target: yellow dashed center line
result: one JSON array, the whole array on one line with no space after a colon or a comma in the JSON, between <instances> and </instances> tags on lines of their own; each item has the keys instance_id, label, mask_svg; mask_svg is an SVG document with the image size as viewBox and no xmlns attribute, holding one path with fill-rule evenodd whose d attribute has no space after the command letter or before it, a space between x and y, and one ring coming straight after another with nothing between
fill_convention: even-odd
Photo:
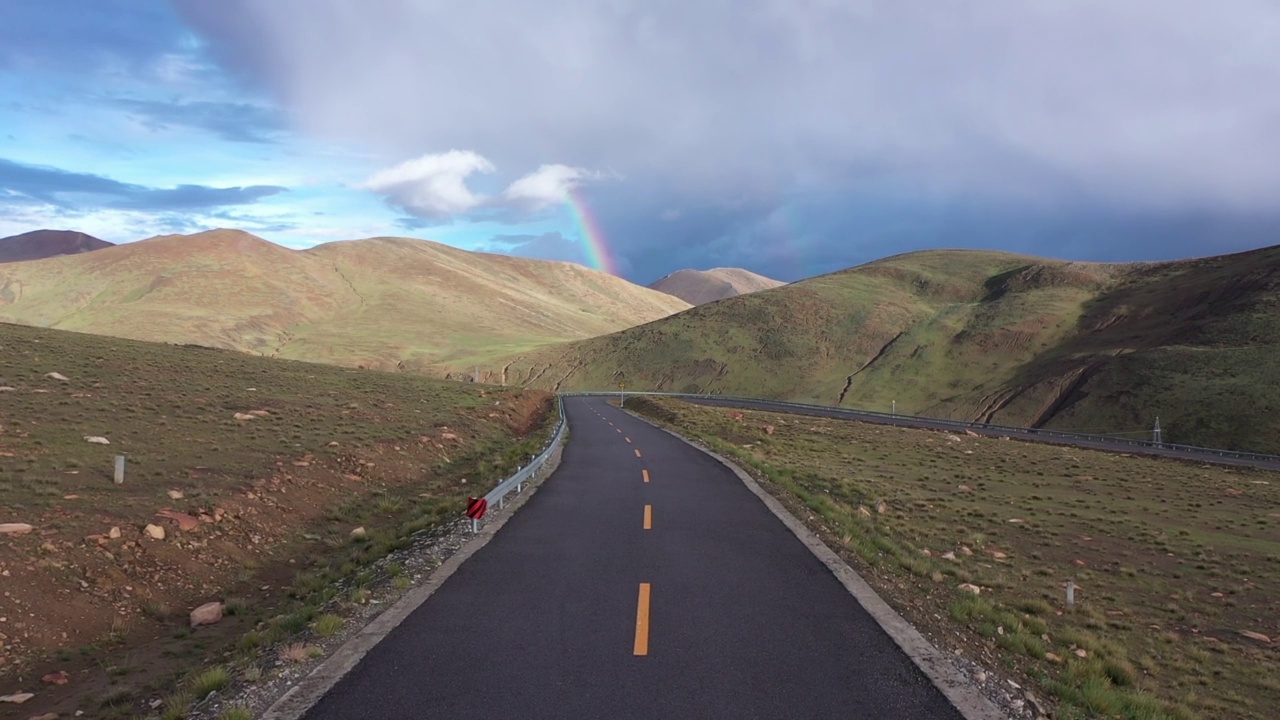
<instances>
[{"instance_id":1,"label":"yellow dashed center line","mask_svg":"<svg viewBox=\"0 0 1280 720\"><path fill-rule=\"evenodd\" d=\"M634 646L634 656L647 656L649 647L649 616L651 587L649 583L640 583L639 588Z\"/></svg>"},{"instance_id":2,"label":"yellow dashed center line","mask_svg":"<svg viewBox=\"0 0 1280 720\"><path fill-rule=\"evenodd\" d=\"M645 505L644 510L643 529L648 530L652 529L652 505Z\"/></svg>"},{"instance_id":3,"label":"yellow dashed center line","mask_svg":"<svg viewBox=\"0 0 1280 720\"><path fill-rule=\"evenodd\" d=\"M646 469L642 469L643 483L650 483L650 478L649 471Z\"/></svg>"},{"instance_id":4,"label":"yellow dashed center line","mask_svg":"<svg viewBox=\"0 0 1280 720\"><path fill-rule=\"evenodd\" d=\"M641 451L639 449L635 449L635 455L637 458L642 457Z\"/></svg>"}]
</instances>

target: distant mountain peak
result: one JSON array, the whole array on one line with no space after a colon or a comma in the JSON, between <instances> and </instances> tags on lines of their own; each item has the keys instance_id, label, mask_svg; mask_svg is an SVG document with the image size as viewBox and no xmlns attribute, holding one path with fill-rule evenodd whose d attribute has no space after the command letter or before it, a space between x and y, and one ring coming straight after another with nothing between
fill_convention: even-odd
<instances>
[{"instance_id":1,"label":"distant mountain peak","mask_svg":"<svg viewBox=\"0 0 1280 720\"><path fill-rule=\"evenodd\" d=\"M0 239L0 263L20 262L81 253L112 247L113 243L108 242L78 231L42 229Z\"/></svg>"},{"instance_id":2,"label":"distant mountain peak","mask_svg":"<svg viewBox=\"0 0 1280 720\"><path fill-rule=\"evenodd\" d=\"M787 284L740 268L716 268L709 270L682 269L669 274L649 285L650 288L679 298L693 305L699 305L740 295L781 286Z\"/></svg>"}]
</instances>

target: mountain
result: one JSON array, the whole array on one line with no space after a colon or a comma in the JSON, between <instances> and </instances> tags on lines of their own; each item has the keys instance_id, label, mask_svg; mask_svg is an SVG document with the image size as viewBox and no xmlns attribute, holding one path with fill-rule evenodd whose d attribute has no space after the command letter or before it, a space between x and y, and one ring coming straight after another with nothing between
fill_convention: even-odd
<instances>
[{"instance_id":1,"label":"mountain","mask_svg":"<svg viewBox=\"0 0 1280 720\"><path fill-rule=\"evenodd\" d=\"M628 387L775 398L889 411L895 402L899 412L1017 425L1121 433L1144 438L1159 415L1166 441L1278 452L1280 449L1280 246L1240 254L1175 262L1128 264L1075 263L991 252L940 250L902 255L764 292L731 298L610 335L541 349L502 360L510 378L539 387L566 389L613 389L623 380Z\"/></svg>"},{"instance_id":2,"label":"mountain","mask_svg":"<svg viewBox=\"0 0 1280 720\"><path fill-rule=\"evenodd\" d=\"M80 232L48 229L33 231L0 239L0 263L20 262L88 252L114 246L110 243Z\"/></svg>"},{"instance_id":3,"label":"mountain","mask_svg":"<svg viewBox=\"0 0 1280 720\"><path fill-rule=\"evenodd\" d=\"M469 252L431 242L401 238L378 238L330 243L302 251L287 249L238 230L216 230L188 236L163 236L80 255L0 266L0 321L148 340L205 345L295 359L382 368L434 370L443 362L462 368L501 354L607 333L656 319L690 307L683 301L577 265Z\"/></svg>"},{"instance_id":4,"label":"mountain","mask_svg":"<svg viewBox=\"0 0 1280 720\"><path fill-rule=\"evenodd\" d=\"M699 305L740 295L781 286L786 284L739 268L718 268L705 271L687 269L676 271L652 283L647 287L677 297L693 305Z\"/></svg>"}]
</instances>

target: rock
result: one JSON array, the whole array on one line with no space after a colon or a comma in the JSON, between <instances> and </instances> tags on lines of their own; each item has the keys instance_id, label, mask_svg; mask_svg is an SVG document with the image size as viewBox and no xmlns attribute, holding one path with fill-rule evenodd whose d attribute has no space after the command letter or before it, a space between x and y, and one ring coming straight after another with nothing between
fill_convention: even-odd
<instances>
[{"instance_id":1,"label":"rock","mask_svg":"<svg viewBox=\"0 0 1280 720\"><path fill-rule=\"evenodd\" d=\"M858 514L863 517L871 517L871 512L864 506L858 506Z\"/></svg>"},{"instance_id":2,"label":"rock","mask_svg":"<svg viewBox=\"0 0 1280 720\"><path fill-rule=\"evenodd\" d=\"M888 512L888 506L886 500L881 499L876 502L875 509L878 514L884 514Z\"/></svg>"},{"instance_id":3,"label":"rock","mask_svg":"<svg viewBox=\"0 0 1280 720\"><path fill-rule=\"evenodd\" d=\"M964 485L963 484L958 486L958 491L963 492L970 492L971 490L970 486Z\"/></svg>"},{"instance_id":4,"label":"rock","mask_svg":"<svg viewBox=\"0 0 1280 720\"><path fill-rule=\"evenodd\" d=\"M353 529L349 534L350 538L355 539L363 539L367 537L367 533L364 527L360 526Z\"/></svg>"},{"instance_id":5,"label":"rock","mask_svg":"<svg viewBox=\"0 0 1280 720\"><path fill-rule=\"evenodd\" d=\"M1242 631L1241 635L1247 638L1263 643L1269 644L1272 642L1272 638L1257 632L1249 631Z\"/></svg>"},{"instance_id":6,"label":"rock","mask_svg":"<svg viewBox=\"0 0 1280 720\"><path fill-rule=\"evenodd\" d=\"M1211 597L1220 599L1225 597L1224 593L1218 592L1213 592L1212 594L1211 592Z\"/></svg>"},{"instance_id":7,"label":"rock","mask_svg":"<svg viewBox=\"0 0 1280 720\"><path fill-rule=\"evenodd\" d=\"M981 591L980 587L977 586L970 583L964 583L959 585L957 589L963 592L966 592L975 595L980 595Z\"/></svg>"},{"instance_id":8,"label":"rock","mask_svg":"<svg viewBox=\"0 0 1280 720\"><path fill-rule=\"evenodd\" d=\"M960 436L949 434L946 439L951 442L957 443L962 442L962 438Z\"/></svg>"},{"instance_id":9,"label":"rock","mask_svg":"<svg viewBox=\"0 0 1280 720\"><path fill-rule=\"evenodd\" d=\"M0 523L0 535L24 535L31 532L34 528L32 525L24 523Z\"/></svg>"},{"instance_id":10,"label":"rock","mask_svg":"<svg viewBox=\"0 0 1280 720\"><path fill-rule=\"evenodd\" d=\"M921 554L925 557L932 557L932 551L926 548L920 550Z\"/></svg>"},{"instance_id":11,"label":"rock","mask_svg":"<svg viewBox=\"0 0 1280 720\"><path fill-rule=\"evenodd\" d=\"M1007 522L1011 524L1022 524L1026 522L1022 519L1016 518L1010 518Z\"/></svg>"},{"instance_id":12,"label":"rock","mask_svg":"<svg viewBox=\"0 0 1280 720\"><path fill-rule=\"evenodd\" d=\"M0 392L13 392L17 389L11 386L0 386Z\"/></svg>"},{"instance_id":13,"label":"rock","mask_svg":"<svg viewBox=\"0 0 1280 720\"><path fill-rule=\"evenodd\" d=\"M164 510L156 513L156 517L172 520L176 522L180 531L188 532L198 527L199 523L198 519L190 515L173 511Z\"/></svg>"},{"instance_id":14,"label":"rock","mask_svg":"<svg viewBox=\"0 0 1280 720\"><path fill-rule=\"evenodd\" d=\"M331 441L326 445L329 447L339 447L339 442L337 441Z\"/></svg>"},{"instance_id":15,"label":"rock","mask_svg":"<svg viewBox=\"0 0 1280 720\"><path fill-rule=\"evenodd\" d=\"M268 411L259 409L255 410L249 411L249 415L257 417L267 417L272 414Z\"/></svg>"},{"instance_id":16,"label":"rock","mask_svg":"<svg viewBox=\"0 0 1280 720\"><path fill-rule=\"evenodd\" d=\"M167 490L167 495L170 499L175 500L179 500L184 499L184 492L177 490Z\"/></svg>"},{"instance_id":17,"label":"rock","mask_svg":"<svg viewBox=\"0 0 1280 720\"><path fill-rule=\"evenodd\" d=\"M222 621L224 607L222 603L214 601L203 604L191 611L190 616L190 624L192 628L203 625L210 625Z\"/></svg>"},{"instance_id":18,"label":"rock","mask_svg":"<svg viewBox=\"0 0 1280 720\"><path fill-rule=\"evenodd\" d=\"M965 432L966 435L972 437L979 437L981 436L977 433L971 430L966 429Z\"/></svg>"},{"instance_id":19,"label":"rock","mask_svg":"<svg viewBox=\"0 0 1280 720\"><path fill-rule=\"evenodd\" d=\"M943 554L942 554L941 558L946 560L953 561L957 560L955 552L949 551Z\"/></svg>"},{"instance_id":20,"label":"rock","mask_svg":"<svg viewBox=\"0 0 1280 720\"><path fill-rule=\"evenodd\" d=\"M773 435L775 431L775 427L770 424L766 424L762 428L767 435Z\"/></svg>"},{"instance_id":21,"label":"rock","mask_svg":"<svg viewBox=\"0 0 1280 720\"><path fill-rule=\"evenodd\" d=\"M987 672L979 670L974 677L975 681L980 684L985 683L988 678Z\"/></svg>"},{"instance_id":22,"label":"rock","mask_svg":"<svg viewBox=\"0 0 1280 720\"><path fill-rule=\"evenodd\" d=\"M233 415L233 419L239 421L246 421L258 419L258 417L252 414L238 413L238 412Z\"/></svg>"},{"instance_id":23,"label":"rock","mask_svg":"<svg viewBox=\"0 0 1280 720\"><path fill-rule=\"evenodd\" d=\"M966 556L971 556L975 553L969 547L965 546L960 546L960 553Z\"/></svg>"},{"instance_id":24,"label":"rock","mask_svg":"<svg viewBox=\"0 0 1280 720\"><path fill-rule=\"evenodd\" d=\"M30 717L28 720L58 720L59 716L57 713L51 713L53 712Z\"/></svg>"},{"instance_id":25,"label":"rock","mask_svg":"<svg viewBox=\"0 0 1280 720\"><path fill-rule=\"evenodd\" d=\"M69 681L69 675L64 671L58 671L56 672L47 674L42 677L42 682L59 686L67 684Z\"/></svg>"},{"instance_id":26,"label":"rock","mask_svg":"<svg viewBox=\"0 0 1280 720\"><path fill-rule=\"evenodd\" d=\"M993 559L998 560L1002 560L1007 559L1008 556L1004 553L1000 551L993 550L988 553Z\"/></svg>"},{"instance_id":27,"label":"rock","mask_svg":"<svg viewBox=\"0 0 1280 720\"><path fill-rule=\"evenodd\" d=\"M1045 653L1045 659L1055 663L1061 663L1063 658L1053 653Z\"/></svg>"},{"instance_id":28,"label":"rock","mask_svg":"<svg viewBox=\"0 0 1280 720\"><path fill-rule=\"evenodd\" d=\"M105 445L109 445L110 441L106 438L101 436L84 436L84 440L89 443L96 444Z\"/></svg>"},{"instance_id":29,"label":"rock","mask_svg":"<svg viewBox=\"0 0 1280 720\"><path fill-rule=\"evenodd\" d=\"M1084 658L1088 658L1088 651L1083 648L1076 648L1073 652L1077 657Z\"/></svg>"},{"instance_id":30,"label":"rock","mask_svg":"<svg viewBox=\"0 0 1280 720\"><path fill-rule=\"evenodd\" d=\"M69 378L57 372L50 372L45 375L46 378L63 382L69 382Z\"/></svg>"},{"instance_id":31,"label":"rock","mask_svg":"<svg viewBox=\"0 0 1280 720\"><path fill-rule=\"evenodd\" d=\"M147 524L144 530L146 535L156 540L164 540L166 536L165 530L162 526L151 524Z\"/></svg>"},{"instance_id":32,"label":"rock","mask_svg":"<svg viewBox=\"0 0 1280 720\"><path fill-rule=\"evenodd\" d=\"M0 696L0 702L5 703L22 704L33 698L35 694L31 693L21 692L9 695Z\"/></svg>"},{"instance_id":33,"label":"rock","mask_svg":"<svg viewBox=\"0 0 1280 720\"><path fill-rule=\"evenodd\" d=\"M119 527L113 526L109 531L107 535L108 539L117 539L121 537L122 533Z\"/></svg>"},{"instance_id":34,"label":"rock","mask_svg":"<svg viewBox=\"0 0 1280 720\"><path fill-rule=\"evenodd\" d=\"M450 432L445 432L440 435L442 440L448 440L452 441L457 440L458 436L454 433Z\"/></svg>"}]
</instances>

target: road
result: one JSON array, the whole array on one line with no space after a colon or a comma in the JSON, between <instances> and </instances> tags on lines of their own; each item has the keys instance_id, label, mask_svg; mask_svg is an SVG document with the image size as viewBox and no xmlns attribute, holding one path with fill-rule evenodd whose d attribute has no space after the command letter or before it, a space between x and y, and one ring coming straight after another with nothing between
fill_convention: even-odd
<instances>
[{"instance_id":1,"label":"road","mask_svg":"<svg viewBox=\"0 0 1280 720\"><path fill-rule=\"evenodd\" d=\"M361 717L477 719L778 718L798 719L961 720L960 715L805 546L727 469L712 458L597 398L566 398L571 437L558 469L508 523L308 712L308 720L335 720Z\"/></svg>"}]
</instances>

